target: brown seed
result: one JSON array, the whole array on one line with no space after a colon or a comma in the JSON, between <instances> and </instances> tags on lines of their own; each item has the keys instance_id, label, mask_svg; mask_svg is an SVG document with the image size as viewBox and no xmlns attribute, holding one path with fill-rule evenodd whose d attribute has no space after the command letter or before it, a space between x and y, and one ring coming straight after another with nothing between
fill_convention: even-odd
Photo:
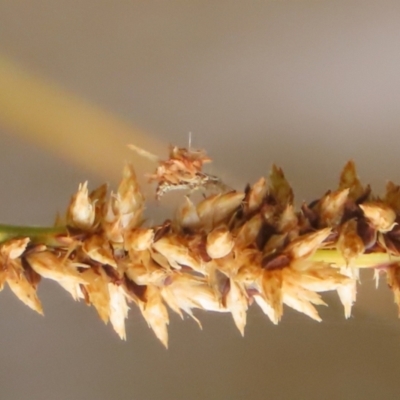
<instances>
[{"instance_id":1,"label":"brown seed","mask_svg":"<svg viewBox=\"0 0 400 400\"><path fill-rule=\"evenodd\" d=\"M284 254L270 254L262 259L262 267L266 270L271 270L269 271L282 269L289 266L291 261L290 257L288 255Z\"/></svg>"}]
</instances>

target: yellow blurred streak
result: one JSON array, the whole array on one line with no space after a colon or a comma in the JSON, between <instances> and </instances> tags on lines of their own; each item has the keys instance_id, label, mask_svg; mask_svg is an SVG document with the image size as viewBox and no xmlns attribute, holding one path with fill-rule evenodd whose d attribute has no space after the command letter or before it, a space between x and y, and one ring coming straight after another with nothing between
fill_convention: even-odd
<instances>
[{"instance_id":1,"label":"yellow blurred streak","mask_svg":"<svg viewBox=\"0 0 400 400\"><path fill-rule=\"evenodd\" d=\"M62 89L53 83L44 80L22 69L11 61L0 56L0 124L26 139L30 140L52 152L64 159L96 174L107 180L118 180L121 175L123 162L128 159L133 159L136 170L148 170L153 168L149 163L128 150L126 145L132 143L161 155L165 153L166 146L147 134L105 111Z\"/></svg>"}]
</instances>

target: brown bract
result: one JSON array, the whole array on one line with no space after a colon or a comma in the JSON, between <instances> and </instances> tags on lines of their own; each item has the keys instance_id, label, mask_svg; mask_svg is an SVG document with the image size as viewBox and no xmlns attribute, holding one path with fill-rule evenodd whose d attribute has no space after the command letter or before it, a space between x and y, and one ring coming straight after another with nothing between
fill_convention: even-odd
<instances>
[{"instance_id":1,"label":"brown bract","mask_svg":"<svg viewBox=\"0 0 400 400\"><path fill-rule=\"evenodd\" d=\"M359 258L367 253L389 254L394 257L400 255L400 192L398 186L388 183L384 200L372 196L370 188L362 186L352 161L346 165L340 177L339 187L296 210L293 191L280 168L273 165L269 178L261 178L253 185L248 185L244 191L229 190L219 179L202 172L203 164L210 162L204 151L170 147L168 160L163 161L144 150L131 146L137 153L159 164L149 179L158 183L157 197L173 189L206 189L212 183L220 190L196 203L185 195L173 219L154 226L144 226L145 200L139 187L133 167L128 164L124 168L122 181L115 193L107 194L106 184L89 194L86 182L82 184L71 200L66 216L68 233L31 246L29 237L16 238L0 244L0 288L6 282L17 297L34 310L43 313L35 288L42 277L55 280L77 300L83 300L94 307L103 321L111 324L120 337L126 339L125 322L131 304L138 307L149 326L164 345L168 346L169 309L181 316L187 314L200 324L195 309L230 313L240 333L244 334L248 309L255 302L275 325L281 320L286 305L317 321L321 320L316 307L325 304L320 292L336 291L344 306L345 316L349 317L356 297ZM396 304L400 304L400 265L393 260L377 267L387 272L389 284L394 292ZM318 260L313 259L316 252L320 255L335 253L334 259Z\"/></svg>"},{"instance_id":2,"label":"brown bract","mask_svg":"<svg viewBox=\"0 0 400 400\"><path fill-rule=\"evenodd\" d=\"M5 281L13 292L21 301L34 310L41 314L43 314L42 306L36 294L36 288L40 278L34 278L34 273L29 270L29 266L24 269L24 263L21 257L23 253L24 253L29 242L29 238L25 238L21 239L16 239L2 245L0 252L0 288L2 289Z\"/></svg>"}]
</instances>

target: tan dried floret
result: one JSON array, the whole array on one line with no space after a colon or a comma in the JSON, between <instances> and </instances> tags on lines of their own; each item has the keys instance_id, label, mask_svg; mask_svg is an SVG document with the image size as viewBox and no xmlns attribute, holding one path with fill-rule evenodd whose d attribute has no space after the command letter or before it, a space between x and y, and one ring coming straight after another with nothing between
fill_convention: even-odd
<instances>
[{"instance_id":1,"label":"tan dried floret","mask_svg":"<svg viewBox=\"0 0 400 400\"><path fill-rule=\"evenodd\" d=\"M350 160L345 166L342 172L340 177L339 190L349 189L348 197L354 200L360 198L364 193L364 189L358 177L354 161Z\"/></svg>"},{"instance_id":2,"label":"tan dried floret","mask_svg":"<svg viewBox=\"0 0 400 400\"><path fill-rule=\"evenodd\" d=\"M85 240L82 247L83 251L93 260L101 264L105 264L117 268L117 265L113 255L113 253L109 242L105 240L101 235L93 235Z\"/></svg>"},{"instance_id":3,"label":"tan dried floret","mask_svg":"<svg viewBox=\"0 0 400 400\"><path fill-rule=\"evenodd\" d=\"M123 170L123 178L120 184L116 195L117 199L115 204L116 212L120 220L121 228L125 230L136 226L141 222L143 209L144 209L144 198L140 190L132 164L126 164Z\"/></svg>"},{"instance_id":4,"label":"tan dried floret","mask_svg":"<svg viewBox=\"0 0 400 400\"><path fill-rule=\"evenodd\" d=\"M294 207L292 204L288 204L284 209L280 217L277 227L278 231L284 233L288 233L293 231L297 231L299 221L294 209Z\"/></svg>"},{"instance_id":5,"label":"tan dried floret","mask_svg":"<svg viewBox=\"0 0 400 400\"><path fill-rule=\"evenodd\" d=\"M320 246L323 241L328 237L331 232L331 228L325 228L314 232L310 233L297 238L290 243L285 250L285 253L289 254L293 259L305 258L311 256Z\"/></svg>"},{"instance_id":6,"label":"tan dried floret","mask_svg":"<svg viewBox=\"0 0 400 400\"><path fill-rule=\"evenodd\" d=\"M268 316L275 325L280 321L283 313L283 298L282 287L283 281L282 270L277 270L269 271L265 270L262 272L260 285L261 293L261 297L267 304L269 308Z\"/></svg>"},{"instance_id":7,"label":"tan dried floret","mask_svg":"<svg viewBox=\"0 0 400 400\"><path fill-rule=\"evenodd\" d=\"M249 193L246 200L247 200L245 205L247 213L251 213L255 211L260 208L268 192L268 186L265 178L261 177L250 189Z\"/></svg>"},{"instance_id":8,"label":"tan dried floret","mask_svg":"<svg viewBox=\"0 0 400 400\"><path fill-rule=\"evenodd\" d=\"M0 250L0 254L2 258L2 263L6 262L8 260L14 260L19 258L24 252L30 240L29 238L23 238L21 239L15 239L5 243L1 245Z\"/></svg>"},{"instance_id":9,"label":"tan dried floret","mask_svg":"<svg viewBox=\"0 0 400 400\"><path fill-rule=\"evenodd\" d=\"M244 329L246 325L246 319L248 306L248 302L246 293L244 287L240 284L236 282L231 278L229 286L229 290L226 296L226 306L231 313L235 323L242 336L244 336Z\"/></svg>"},{"instance_id":10,"label":"tan dried floret","mask_svg":"<svg viewBox=\"0 0 400 400\"><path fill-rule=\"evenodd\" d=\"M128 315L129 308L126 301L126 295L122 287L117 285L113 283L108 283L108 290L110 298L110 321L114 329L120 337L121 339L126 340L125 321Z\"/></svg>"},{"instance_id":11,"label":"tan dried floret","mask_svg":"<svg viewBox=\"0 0 400 400\"><path fill-rule=\"evenodd\" d=\"M103 208L103 215L102 226L107 237L113 243L123 243L124 239L124 234L132 228L139 226L142 221L144 206L144 198L140 190L133 167L129 164L126 164L123 171L123 178L116 194L111 193L111 195Z\"/></svg>"},{"instance_id":12,"label":"tan dried floret","mask_svg":"<svg viewBox=\"0 0 400 400\"><path fill-rule=\"evenodd\" d=\"M282 287L283 297L283 303L297 311L304 314L317 321L321 323L321 319L314 305L326 305L326 304L319 295L315 292L306 289L296 284L291 283L289 280L285 279L284 278Z\"/></svg>"},{"instance_id":13,"label":"tan dried floret","mask_svg":"<svg viewBox=\"0 0 400 400\"><path fill-rule=\"evenodd\" d=\"M132 256L132 261L123 264L124 269L124 273L133 281L138 285L155 284L161 284L167 277L170 273L170 267L168 263L167 269L160 266L160 263L156 262L156 259L150 251L143 251L134 258Z\"/></svg>"},{"instance_id":14,"label":"tan dried floret","mask_svg":"<svg viewBox=\"0 0 400 400\"><path fill-rule=\"evenodd\" d=\"M75 284L85 284L86 282L83 276L73 266L69 260L64 260L58 257L50 251L45 251L41 252L29 254L25 258L36 273L37 272L40 276L60 282L62 281L71 282Z\"/></svg>"},{"instance_id":15,"label":"tan dried floret","mask_svg":"<svg viewBox=\"0 0 400 400\"><path fill-rule=\"evenodd\" d=\"M242 249L247 247L254 243L255 243L257 236L261 229L263 222L263 218L261 214L257 214L250 219L246 221L239 229L237 233L236 240L236 244L237 248Z\"/></svg>"},{"instance_id":16,"label":"tan dried floret","mask_svg":"<svg viewBox=\"0 0 400 400\"><path fill-rule=\"evenodd\" d=\"M341 253L346 262L347 266L353 266L353 261L357 260L357 257L364 253L365 249L364 243L360 237L357 232L357 220L351 219L346 222L342 225L339 237L337 243L337 248Z\"/></svg>"},{"instance_id":17,"label":"tan dried floret","mask_svg":"<svg viewBox=\"0 0 400 400\"><path fill-rule=\"evenodd\" d=\"M377 230L381 232L387 232L393 229L393 228L396 223L396 214L394 210L389 206L382 202L370 202L361 204L360 207L363 211L366 217L370 222L373 227Z\"/></svg>"},{"instance_id":18,"label":"tan dried floret","mask_svg":"<svg viewBox=\"0 0 400 400\"><path fill-rule=\"evenodd\" d=\"M158 338L167 349L168 347L168 335L167 326L169 323L169 319L168 312L163 302L160 290L157 286L152 285L148 285L146 289L145 295L146 301L139 301L139 307L145 319L148 324L152 329Z\"/></svg>"},{"instance_id":19,"label":"tan dried floret","mask_svg":"<svg viewBox=\"0 0 400 400\"><path fill-rule=\"evenodd\" d=\"M357 288L358 271L350 267L340 267L340 272L343 276L347 276L349 279L347 283L338 287L337 292L342 303L344 307L345 314L345 318L350 318L351 314L352 307L356 300Z\"/></svg>"},{"instance_id":20,"label":"tan dried floret","mask_svg":"<svg viewBox=\"0 0 400 400\"><path fill-rule=\"evenodd\" d=\"M338 269L327 263L323 262L318 262L307 260L298 260L291 264L292 269L291 270L290 279L296 282L300 286L314 292L321 292L337 290L342 287L346 287L352 281L348 277L340 273Z\"/></svg>"},{"instance_id":21,"label":"tan dried floret","mask_svg":"<svg viewBox=\"0 0 400 400\"><path fill-rule=\"evenodd\" d=\"M270 174L269 179L269 191L271 195L272 195L279 205L284 207L289 204L293 203L294 196L293 191L291 187L287 181L281 168L280 168L273 164Z\"/></svg>"},{"instance_id":22,"label":"tan dried floret","mask_svg":"<svg viewBox=\"0 0 400 400\"><path fill-rule=\"evenodd\" d=\"M193 229L191 230L197 229L201 226L201 222L195 205L193 203L189 198L190 197L185 196L183 202L178 209L176 214L175 219L177 226L186 229Z\"/></svg>"},{"instance_id":23,"label":"tan dried floret","mask_svg":"<svg viewBox=\"0 0 400 400\"><path fill-rule=\"evenodd\" d=\"M43 315L43 311L42 306L36 292L36 288L32 284L27 278L24 270L19 260L15 260L8 265L6 277L8 285L15 295L24 303L32 309Z\"/></svg>"},{"instance_id":24,"label":"tan dried floret","mask_svg":"<svg viewBox=\"0 0 400 400\"><path fill-rule=\"evenodd\" d=\"M320 222L321 226L326 226L330 227L337 226L340 222L342 218L344 211L345 204L347 200L349 193L350 189L346 188L338 191L328 193L321 199L320 206Z\"/></svg>"},{"instance_id":25,"label":"tan dried floret","mask_svg":"<svg viewBox=\"0 0 400 400\"><path fill-rule=\"evenodd\" d=\"M142 251L149 249L153 242L154 238L154 230L145 228L136 228L129 231L125 234L124 241L124 246L125 250Z\"/></svg>"},{"instance_id":26,"label":"tan dried floret","mask_svg":"<svg viewBox=\"0 0 400 400\"><path fill-rule=\"evenodd\" d=\"M72 197L67 213L67 222L70 226L85 230L90 230L95 222L95 212L96 210L93 202L89 196L87 187L88 183L87 181L79 185L78 192Z\"/></svg>"},{"instance_id":27,"label":"tan dried floret","mask_svg":"<svg viewBox=\"0 0 400 400\"><path fill-rule=\"evenodd\" d=\"M86 296L86 300L89 304L93 305L96 309L103 322L108 323L110 316L110 296L108 288L108 284L109 282L107 276L102 268L97 268L96 270L90 269L83 271L82 275L87 283L82 289L85 291Z\"/></svg>"},{"instance_id":28,"label":"tan dried floret","mask_svg":"<svg viewBox=\"0 0 400 400\"><path fill-rule=\"evenodd\" d=\"M98 227L101 223L103 215L104 209L107 199L108 186L107 184L103 184L94 190L89 194L89 198L91 202L94 206L95 212L95 220L93 224L94 229Z\"/></svg>"},{"instance_id":29,"label":"tan dried floret","mask_svg":"<svg viewBox=\"0 0 400 400\"><path fill-rule=\"evenodd\" d=\"M196 308L210 311L227 312L226 306L225 308L216 296L214 291L207 283L204 279L183 273L181 274L175 273L170 279L168 284L163 287L161 292L164 300L170 308L181 316L182 316L181 310L192 317L201 326L199 321L193 314L192 309Z\"/></svg>"},{"instance_id":30,"label":"tan dried floret","mask_svg":"<svg viewBox=\"0 0 400 400\"><path fill-rule=\"evenodd\" d=\"M13 293L24 303L32 309L36 311L40 314L43 314L42 306L36 292L36 284L30 280L25 270L22 265L22 261L20 257L25 251L30 239L28 238L21 239L15 239L1 245L0 250L0 264L1 272L0 277L1 290L6 280Z\"/></svg>"},{"instance_id":31,"label":"tan dried floret","mask_svg":"<svg viewBox=\"0 0 400 400\"><path fill-rule=\"evenodd\" d=\"M203 272L203 270L199 261L197 257L193 254L191 252L186 245L185 242L175 235L169 235L163 237L154 243L152 247L158 252L166 258L171 266L176 269L181 269L182 266L187 266L191 268L195 271Z\"/></svg>"},{"instance_id":32,"label":"tan dried floret","mask_svg":"<svg viewBox=\"0 0 400 400\"><path fill-rule=\"evenodd\" d=\"M199 203L196 210L199 217L201 226L205 229L209 230L217 226L221 223L227 222L231 218L233 213L239 208L245 195L243 192L232 191L227 193L214 195L208 197Z\"/></svg>"},{"instance_id":33,"label":"tan dried floret","mask_svg":"<svg viewBox=\"0 0 400 400\"><path fill-rule=\"evenodd\" d=\"M233 248L234 244L234 240L230 232L226 227L222 226L217 228L216 228L207 235L206 251L211 258L215 259L222 258L229 254Z\"/></svg>"}]
</instances>

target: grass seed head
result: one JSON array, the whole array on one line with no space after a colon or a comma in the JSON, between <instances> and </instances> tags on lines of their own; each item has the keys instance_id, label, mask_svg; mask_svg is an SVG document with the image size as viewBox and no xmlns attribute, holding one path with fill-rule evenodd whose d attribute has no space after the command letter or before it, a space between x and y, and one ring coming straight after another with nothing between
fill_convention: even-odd
<instances>
[{"instance_id":1,"label":"grass seed head","mask_svg":"<svg viewBox=\"0 0 400 400\"><path fill-rule=\"evenodd\" d=\"M77 300L83 300L96 309L102 321L110 323L121 338L126 339L125 323L130 303L136 304L150 327L164 346L168 345L168 308L180 315L188 314L201 326L195 314L196 309L217 312L230 312L236 326L243 336L246 323L247 309L255 302L275 325L281 320L285 304L317 321L321 320L316 307L325 305L319 292L337 291L348 318L356 298L359 261L369 254L380 259L376 266L387 272L387 279L400 310L400 232L397 223L400 219L400 204L399 187L389 181L384 200L372 196L370 187L361 185L353 162L347 163L340 177L339 188L296 210L293 191L280 168L273 166L268 181L262 177L252 186L247 186L244 192L230 190L217 178L203 172L202 166L210 160L204 151L170 146L168 159L164 161L144 150L131 146L138 154L158 164L150 179L157 182L157 196L174 189L201 190L206 193L212 183L220 192L207 196L197 204L186 195L173 220L154 226L145 226L143 215L145 204L132 165L125 165L122 180L116 192L109 195L105 184L88 195L87 183L82 184L72 198L67 211L64 231L45 235L29 231L25 236L20 230L0 245L0 290L6 282L21 301L39 313L44 312L35 291L41 278L54 279Z\"/></svg>"}]
</instances>

